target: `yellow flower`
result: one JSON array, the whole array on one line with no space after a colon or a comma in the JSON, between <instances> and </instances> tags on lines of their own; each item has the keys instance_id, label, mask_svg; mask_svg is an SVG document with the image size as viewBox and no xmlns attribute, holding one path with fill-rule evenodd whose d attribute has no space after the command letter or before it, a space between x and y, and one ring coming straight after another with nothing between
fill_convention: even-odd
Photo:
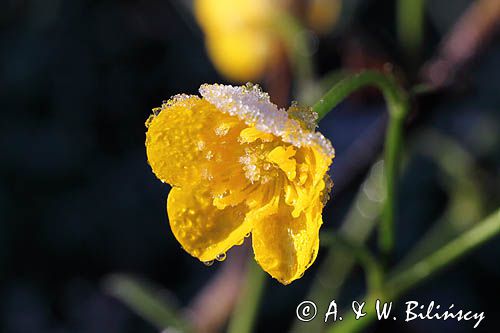
<instances>
[{"instance_id":1,"label":"yellow flower","mask_svg":"<svg viewBox=\"0 0 500 333\"><path fill-rule=\"evenodd\" d=\"M309 0L309 7L307 13L307 21L310 28L319 33L324 34L330 31L337 22L341 11L342 4L341 0Z\"/></svg>"},{"instance_id":2,"label":"yellow flower","mask_svg":"<svg viewBox=\"0 0 500 333\"><path fill-rule=\"evenodd\" d=\"M286 43L284 39L293 40L295 36L284 36L285 33L294 34L298 32L287 29L283 30L283 18L287 16L296 16L316 32L326 33L334 26L340 12L341 0L309 0L304 3L294 0L194 0L194 14L205 35L205 42L209 57L218 71L228 79L238 82L245 82L259 79L265 72L270 64L279 59L280 49L284 49ZM303 9L305 13L298 13Z\"/></svg>"},{"instance_id":3,"label":"yellow flower","mask_svg":"<svg viewBox=\"0 0 500 333\"><path fill-rule=\"evenodd\" d=\"M322 210L331 185L327 172L334 156L334 150L330 142L311 126L315 116L310 109L303 110L293 105L288 113L271 103L268 95L255 86L249 85L237 87L205 84L200 87L201 98L197 96L177 95L157 109L147 122L146 147L148 159L153 171L159 179L173 186L167 201L167 210L172 231L185 250L192 255L205 262L223 258L232 246L241 244L246 236L252 233L252 243L256 260L266 272L285 285L302 276L304 272L315 260L319 244L319 229L322 223Z\"/></svg>"},{"instance_id":4,"label":"yellow flower","mask_svg":"<svg viewBox=\"0 0 500 333\"><path fill-rule=\"evenodd\" d=\"M279 41L270 26L278 9L276 1L260 0L198 0L194 1L195 16L205 34L205 41L208 53L217 70L226 77L234 81L241 82L258 79L265 70L269 61L274 55Z\"/></svg>"}]
</instances>

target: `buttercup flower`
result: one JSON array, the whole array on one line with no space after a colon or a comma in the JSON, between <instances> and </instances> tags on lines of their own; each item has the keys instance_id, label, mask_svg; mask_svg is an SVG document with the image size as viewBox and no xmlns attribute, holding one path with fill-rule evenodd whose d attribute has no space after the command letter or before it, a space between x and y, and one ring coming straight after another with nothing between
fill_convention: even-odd
<instances>
[{"instance_id":1,"label":"buttercup flower","mask_svg":"<svg viewBox=\"0 0 500 333\"><path fill-rule=\"evenodd\" d=\"M271 25L282 1L254 0L196 0L194 3L195 15L205 35L205 42L209 57L217 69L221 74L232 80L240 82L259 78L266 68L268 63L275 55L280 43L279 39Z\"/></svg>"},{"instance_id":2,"label":"buttercup flower","mask_svg":"<svg viewBox=\"0 0 500 333\"><path fill-rule=\"evenodd\" d=\"M177 95L154 111L147 121L146 147L148 159L153 171L159 179L173 185L166 204L171 228L176 238L187 252L204 262L223 259L230 248L241 243L251 233L255 258L264 270L283 284L287 284L300 277L315 260L319 245L319 229L322 223L322 210L331 185L327 172L334 156L334 150L330 142L315 129L315 118L311 110L292 106L288 112L271 103L268 95L255 86L249 85L236 87L216 84L212 85L205 84L200 87L201 96Z\"/></svg>"},{"instance_id":3,"label":"buttercup flower","mask_svg":"<svg viewBox=\"0 0 500 333\"><path fill-rule=\"evenodd\" d=\"M307 13L307 21L310 28L317 32L324 34L331 30L337 22L341 10L342 4L341 0L309 0L309 7Z\"/></svg>"},{"instance_id":4,"label":"buttercup flower","mask_svg":"<svg viewBox=\"0 0 500 333\"><path fill-rule=\"evenodd\" d=\"M308 27L319 33L326 33L333 27L337 20L340 10L340 0L309 0L305 2L292 0L194 0L194 14L205 35L205 42L208 54L214 65L221 74L233 81L242 82L259 79L272 63L278 61L280 52L284 45L283 29L279 27L279 22L283 19L283 15L294 16L299 20L303 20ZM300 12L305 12L301 15L293 15Z\"/></svg>"}]
</instances>

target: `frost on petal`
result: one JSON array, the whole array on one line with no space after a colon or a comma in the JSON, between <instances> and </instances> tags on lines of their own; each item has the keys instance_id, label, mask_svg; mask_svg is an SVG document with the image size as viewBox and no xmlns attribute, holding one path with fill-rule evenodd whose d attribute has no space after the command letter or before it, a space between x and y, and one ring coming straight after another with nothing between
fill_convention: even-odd
<instances>
[{"instance_id":1,"label":"frost on petal","mask_svg":"<svg viewBox=\"0 0 500 333\"><path fill-rule=\"evenodd\" d=\"M261 90L257 85L235 86L216 84L205 84L201 86L199 91L203 98L223 112L237 117L246 123L246 124L266 133L270 133L281 138L285 142L290 143L297 147L311 146L315 146L330 158L334 158L335 152L330 141L324 137L321 133L312 131L306 129L296 120L290 118L284 109L280 109L274 104L270 102L269 95Z\"/></svg>"},{"instance_id":2,"label":"frost on petal","mask_svg":"<svg viewBox=\"0 0 500 333\"><path fill-rule=\"evenodd\" d=\"M238 155L242 154L242 148L237 140L239 134L246 125L239 119L220 112L211 104L196 96L177 95L154 111L153 115L147 120L146 149L148 161L157 177L163 181L174 186L182 186L196 184L202 181L208 181L215 177L214 181L229 174L234 178L234 173L228 171L236 169L232 165L239 166Z\"/></svg>"}]
</instances>

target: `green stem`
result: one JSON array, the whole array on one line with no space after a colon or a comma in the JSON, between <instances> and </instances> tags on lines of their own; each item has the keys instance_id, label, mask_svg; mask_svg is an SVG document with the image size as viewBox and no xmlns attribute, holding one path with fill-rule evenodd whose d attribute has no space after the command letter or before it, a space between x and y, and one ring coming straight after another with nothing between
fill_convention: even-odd
<instances>
[{"instance_id":1,"label":"green stem","mask_svg":"<svg viewBox=\"0 0 500 333\"><path fill-rule=\"evenodd\" d=\"M378 261L364 245L344 237L340 234L333 235L326 232L321 234L322 244L329 247L338 245L345 252L351 254L362 266L364 270L369 292L375 292L380 290L383 284L383 272L382 267Z\"/></svg>"},{"instance_id":2,"label":"green stem","mask_svg":"<svg viewBox=\"0 0 500 333\"><path fill-rule=\"evenodd\" d=\"M389 112L391 116L402 118L406 115L406 109L402 108L400 104L406 104L406 94L399 86L393 77L374 70L367 70L347 77L337 83L313 106L313 110L318 114L319 121L326 116L330 111L353 92L361 88L368 86L372 86L378 88L383 94L388 104Z\"/></svg>"},{"instance_id":3,"label":"green stem","mask_svg":"<svg viewBox=\"0 0 500 333\"><path fill-rule=\"evenodd\" d=\"M318 113L318 119L324 118L332 109L353 92L365 86L372 86L378 88L383 94L388 106L389 121L386 133L385 150L384 154L385 158L386 182L387 197L384 209L382 215L382 221L379 228L379 246L382 251L387 257L392 250L394 243L394 210L396 198L395 193L397 171L398 171L404 121L409 109L408 102L408 98L405 92L391 75L385 75L381 72L368 70L352 76L345 78L335 85L313 106L313 110Z\"/></svg>"},{"instance_id":4,"label":"green stem","mask_svg":"<svg viewBox=\"0 0 500 333\"><path fill-rule=\"evenodd\" d=\"M292 15L287 14L283 12L276 19L276 27L281 36L286 48L287 53L291 60L293 73L295 77L295 81L299 84L298 91L305 89L312 83L314 75L314 66L312 61L311 52L307 35L307 31L296 18Z\"/></svg>"},{"instance_id":5,"label":"green stem","mask_svg":"<svg viewBox=\"0 0 500 333\"><path fill-rule=\"evenodd\" d=\"M394 247L394 228L396 197L396 177L398 173L402 140L402 136L404 121L402 118L390 116L385 140L384 162L386 177L386 199L384 208L382 214L382 220L379 227L379 246L382 252L386 256L388 256Z\"/></svg>"},{"instance_id":6,"label":"green stem","mask_svg":"<svg viewBox=\"0 0 500 333\"><path fill-rule=\"evenodd\" d=\"M259 303L261 298L265 283L266 274L253 258L251 258L248 264L247 279L246 284L241 294L229 324L228 331L230 333L248 333L252 332Z\"/></svg>"},{"instance_id":7,"label":"green stem","mask_svg":"<svg viewBox=\"0 0 500 333\"><path fill-rule=\"evenodd\" d=\"M391 297L397 297L411 288L420 283L447 265L453 262L490 239L500 234L500 208L492 214L482 221L478 223L468 231L464 233L443 247L404 271L390 278L385 288L384 288Z\"/></svg>"},{"instance_id":8,"label":"green stem","mask_svg":"<svg viewBox=\"0 0 500 333\"><path fill-rule=\"evenodd\" d=\"M393 275L385 284L382 291L376 295L369 294L364 298L367 302L372 302L375 296L385 300L395 301L407 291L421 283L427 280L443 268L455 261L461 258L487 241L499 235L500 235L500 208L484 220L478 223L468 231L457 237L457 238L404 271ZM354 317L347 317L343 322L337 323L327 331L331 333L340 332L358 332L376 318L373 311L361 320L355 320Z\"/></svg>"},{"instance_id":9,"label":"green stem","mask_svg":"<svg viewBox=\"0 0 500 333\"><path fill-rule=\"evenodd\" d=\"M125 275L112 275L104 281L104 285L105 291L125 304L133 311L160 330L171 328L180 332L191 332L189 325L183 318L178 309L161 297L161 293L150 285Z\"/></svg>"},{"instance_id":10,"label":"green stem","mask_svg":"<svg viewBox=\"0 0 500 333\"><path fill-rule=\"evenodd\" d=\"M397 30L399 42L408 56L414 61L418 59L420 49L422 44L424 31L424 16L425 4L424 0L398 0L397 5L397 11L396 15L397 19Z\"/></svg>"}]
</instances>

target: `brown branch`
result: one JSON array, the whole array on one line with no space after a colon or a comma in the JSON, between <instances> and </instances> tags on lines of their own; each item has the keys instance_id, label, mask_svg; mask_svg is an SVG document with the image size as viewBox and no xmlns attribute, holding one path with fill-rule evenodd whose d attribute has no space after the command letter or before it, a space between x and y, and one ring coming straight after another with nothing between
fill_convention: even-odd
<instances>
[{"instance_id":1,"label":"brown branch","mask_svg":"<svg viewBox=\"0 0 500 333\"><path fill-rule=\"evenodd\" d=\"M195 332L206 333L210 333L219 332L221 328L227 321L235 306L243 284L245 275L245 264L249 255L248 242L242 246L236 246L228 252L227 259L219 265L221 266L215 275L203 288L192 301L185 311L186 316L188 320L192 325Z\"/></svg>"},{"instance_id":2,"label":"brown branch","mask_svg":"<svg viewBox=\"0 0 500 333\"><path fill-rule=\"evenodd\" d=\"M500 25L500 0L481 0L472 3L468 9L445 37L442 42L436 57L430 60L422 69L422 75L424 82L435 88L441 88L452 84L458 71L464 67L470 60L477 56L480 51L491 38Z\"/></svg>"}]
</instances>

